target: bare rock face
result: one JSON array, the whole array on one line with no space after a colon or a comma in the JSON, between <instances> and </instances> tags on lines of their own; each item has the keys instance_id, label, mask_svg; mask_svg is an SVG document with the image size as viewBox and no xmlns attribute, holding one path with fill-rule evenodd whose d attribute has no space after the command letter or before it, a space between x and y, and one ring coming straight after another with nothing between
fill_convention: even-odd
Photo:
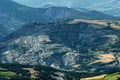
<instances>
[{"instance_id":1,"label":"bare rock face","mask_svg":"<svg viewBox=\"0 0 120 80\"><path fill-rule=\"evenodd\" d=\"M98 71L99 72L112 71L113 69L114 68L119 69L119 57L118 53L119 49L119 42L120 34L119 36L120 31L115 29L107 28L104 26L92 24L84 23L79 23L69 24L66 22L63 22L59 23L51 23L45 24L35 23L26 25L6 38L1 44L0 49L1 56L0 61L3 63L12 63L17 62L21 64L39 64L53 67L58 69L62 69L71 70L82 72L94 72Z\"/></svg>"}]
</instances>

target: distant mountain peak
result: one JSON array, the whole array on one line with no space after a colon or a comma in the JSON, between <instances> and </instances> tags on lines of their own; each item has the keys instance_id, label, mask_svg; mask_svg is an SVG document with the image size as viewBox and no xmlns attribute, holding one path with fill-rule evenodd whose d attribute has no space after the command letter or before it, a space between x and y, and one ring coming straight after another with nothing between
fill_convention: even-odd
<instances>
[{"instance_id":1,"label":"distant mountain peak","mask_svg":"<svg viewBox=\"0 0 120 80\"><path fill-rule=\"evenodd\" d=\"M43 8L55 7L54 3L48 3L44 5Z\"/></svg>"}]
</instances>

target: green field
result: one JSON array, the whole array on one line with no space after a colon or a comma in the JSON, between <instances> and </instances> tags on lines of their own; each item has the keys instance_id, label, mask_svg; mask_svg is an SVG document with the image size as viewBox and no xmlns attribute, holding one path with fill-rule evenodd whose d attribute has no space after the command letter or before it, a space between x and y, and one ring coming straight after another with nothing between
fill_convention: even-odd
<instances>
[{"instance_id":1,"label":"green field","mask_svg":"<svg viewBox=\"0 0 120 80\"><path fill-rule=\"evenodd\" d=\"M5 77L11 77L16 76L16 73L8 71L9 72L1 72L0 70L0 76Z\"/></svg>"},{"instance_id":2,"label":"green field","mask_svg":"<svg viewBox=\"0 0 120 80\"><path fill-rule=\"evenodd\" d=\"M115 72L117 73L107 74L104 78L100 79L96 79L99 80L120 80L120 72Z\"/></svg>"}]
</instances>

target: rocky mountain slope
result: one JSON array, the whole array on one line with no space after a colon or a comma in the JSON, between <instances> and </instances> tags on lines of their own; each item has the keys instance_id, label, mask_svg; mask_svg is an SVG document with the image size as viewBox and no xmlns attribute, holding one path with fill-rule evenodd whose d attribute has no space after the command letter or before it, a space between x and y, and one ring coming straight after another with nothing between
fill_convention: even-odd
<instances>
[{"instance_id":1,"label":"rocky mountain slope","mask_svg":"<svg viewBox=\"0 0 120 80\"><path fill-rule=\"evenodd\" d=\"M23 27L7 37L4 41L0 43L0 52L1 56L0 61L3 63L12 63L17 62L21 64L39 64L53 67L59 69L72 70L80 72L91 72L89 73L97 72L99 73L104 72L108 72L119 69L119 45L120 47L119 42L120 34L119 36L120 31L116 29L113 29L107 26L102 26L102 25L83 23L85 22L76 23L64 21L65 22L60 22L44 24L40 23L31 23L24 26Z\"/></svg>"},{"instance_id":2,"label":"rocky mountain slope","mask_svg":"<svg viewBox=\"0 0 120 80\"><path fill-rule=\"evenodd\" d=\"M106 0L100 0L102 1L96 0L91 0L93 1L86 0L82 1L84 0L79 1L81 2L80 5L81 3L80 7L84 7L90 9L96 9L102 11L108 10L112 9L119 8L120 1L118 0L108 0L110 1ZM86 3L86 4L85 5L85 3Z\"/></svg>"}]
</instances>

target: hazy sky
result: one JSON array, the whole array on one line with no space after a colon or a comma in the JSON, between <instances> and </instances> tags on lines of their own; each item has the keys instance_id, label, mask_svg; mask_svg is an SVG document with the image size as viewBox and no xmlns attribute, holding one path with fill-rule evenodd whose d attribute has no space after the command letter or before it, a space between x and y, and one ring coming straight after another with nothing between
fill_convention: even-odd
<instances>
[{"instance_id":1,"label":"hazy sky","mask_svg":"<svg viewBox=\"0 0 120 80\"><path fill-rule=\"evenodd\" d=\"M73 7L78 7L84 5L88 5L89 2L90 4L90 0L14 0L15 1L16 1L22 4L29 6L36 7L40 7L45 5L46 4L52 4L56 6L62 6L71 7L75 6ZM84 1L84 3L82 2ZM86 2L87 2L87 3L86 4Z\"/></svg>"},{"instance_id":2,"label":"hazy sky","mask_svg":"<svg viewBox=\"0 0 120 80\"><path fill-rule=\"evenodd\" d=\"M119 2L117 1L119 0L13 0L15 1L22 4L33 7L41 7L47 4L51 4L55 6L59 6L70 7L78 7L85 8L90 7L95 8L97 5L99 8L99 5L106 5L106 3L110 3L110 4L114 2L112 1L116 2L115 1Z\"/></svg>"},{"instance_id":3,"label":"hazy sky","mask_svg":"<svg viewBox=\"0 0 120 80\"><path fill-rule=\"evenodd\" d=\"M72 2L75 0L13 0L16 1L22 4L35 7L40 7L45 5L46 4L52 4L56 6L56 5L61 6L65 6L69 7L72 6Z\"/></svg>"}]
</instances>

